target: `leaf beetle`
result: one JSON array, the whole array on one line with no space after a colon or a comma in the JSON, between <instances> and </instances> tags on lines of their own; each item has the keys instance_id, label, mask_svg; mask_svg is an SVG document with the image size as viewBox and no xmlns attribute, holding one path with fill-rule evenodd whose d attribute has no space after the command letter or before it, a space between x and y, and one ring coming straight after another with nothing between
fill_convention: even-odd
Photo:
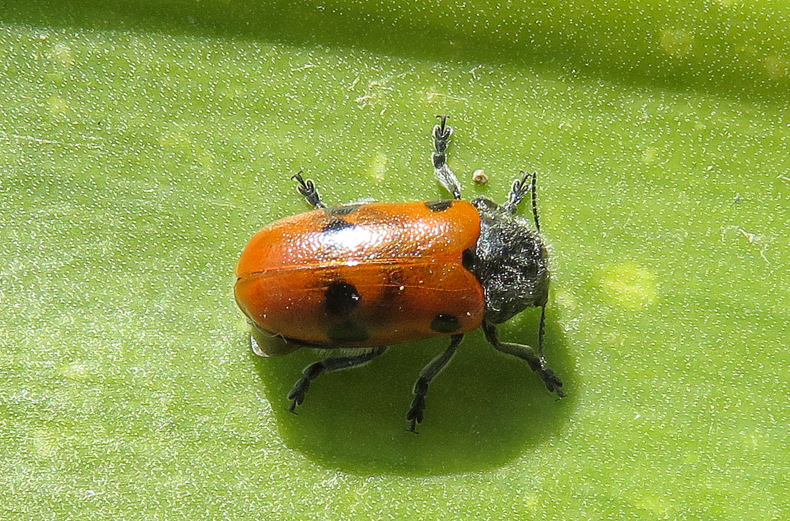
<instances>
[{"instance_id":1,"label":"leaf beetle","mask_svg":"<svg viewBox=\"0 0 790 521\"><path fill-rule=\"evenodd\" d=\"M451 359L466 333L481 327L488 342L498 350L522 359L539 375L549 391L563 397L562 382L547 365L542 352L546 306L550 280L548 254L541 236L536 201L536 174L524 174L513 183L506 203L500 205L482 196L469 201L462 200L458 179L447 163L446 151L453 131L442 115L433 129L433 167L440 184L452 194L452 199L404 203L379 202L326 206L313 182L295 174L298 191L315 209L275 221L254 234L241 255L236 268L235 299L251 325L253 350L261 356L279 355L304 347L332 350L343 349L344 353L308 365L288 395L291 411L303 403L311 383L322 374L359 366L384 354L390 345L440 335L451 338L448 347L422 369L413 389L414 398L406 415L412 433L423 420L429 385ZM541 307L537 351L527 345L501 341L496 327L529 307ZM530 194L535 228L515 213L519 205Z\"/></svg>"}]
</instances>

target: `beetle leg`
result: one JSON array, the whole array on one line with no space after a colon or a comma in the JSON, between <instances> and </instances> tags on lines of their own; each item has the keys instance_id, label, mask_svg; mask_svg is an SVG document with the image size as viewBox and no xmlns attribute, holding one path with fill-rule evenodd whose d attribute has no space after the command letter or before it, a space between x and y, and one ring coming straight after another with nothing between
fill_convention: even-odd
<instances>
[{"instance_id":1,"label":"beetle leg","mask_svg":"<svg viewBox=\"0 0 790 521\"><path fill-rule=\"evenodd\" d=\"M292 176L291 179L295 180L300 184L297 187L297 191L304 196L306 201L315 208L325 208L326 206L322 201L313 181L309 179L305 181L302 177L302 171Z\"/></svg>"},{"instance_id":2,"label":"beetle leg","mask_svg":"<svg viewBox=\"0 0 790 521\"><path fill-rule=\"evenodd\" d=\"M295 408L303 403L307 392L312 381L325 372L332 372L356 367L364 364L380 356L386 351L388 346L381 346L368 350L361 354L352 356L342 357L330 357L307 366L303 371L303 377L297 382L289 393L288 398L292 403L289 410L295 413Z\"/></svg>"},{"instance_id":3,"label":"beetle leg","mask_svg":"<svg viewBox=\"0 0 790 521\"><path fill-rule=\"evenodd\" d=\"M409 431L416 433L417 424L421 423L424 417L425 401L429 386L431 382L442 370L452 358L464 335L452 335L450 345L439 355L421 370L420 375L415 384L413 390L415 397L412 402L409 410L406 415L406 420L412 422Z\"/></svg>"},{"instance_id":4,"label":"beetle leg","mask_svg":"<svg viewBox=\"0 0 790 521\"><path fill-rule=\"evenodd\" d=\"M511 191L508 197L508 202L502 206L511 213L515 213L517 207L530 191L531 197L533 215L537 231L539 232L540 228L537 208L536 191L536 173L526 173L522 172L522 178L514 181L512 185Z\"/></svg>"},{"instance_id":5,"label":"beetle leg","mask_svg":"<svg viewBox=\"0 0 790 521\"><path fill-rule=\"evenodd\" d=\"M453 131L452 127L446 125L447 115L436 116L440 119L440 124L434 126L433 131L434 143L433 162L436 175L439 181L453 196L457 200L461 199L460 189L460 185L456 176L450 168L446 161L446 149L449 143Z\"/></svg>"},{"instance_id":6,"label":"beetle leg","mask_svg":"<svg viewBox=\"0 0 790 521\"><path fill-rule=\"evenodd\" d=\"M546 304L544 303L541 307L541 314L539 328L538 354L541 357L543 357L543 344L545 333L545 318Z\"/></svg>"},{"instance_id":7,"label":"beetle leg","mask_svg":"<svg viewBox=\"0 0 790 521\"><path fill-rule=\"evenodd\" d=\"M536 354L534 350L527 345L501 342L498 337L498 333L495 325L488 322L484 321L482 326L487 340L491 343L494 348L505 353L518 357L526 361L529 365L531 369L539 374L548 390L555 393L560 397L566 396L562 390L563 383L546 364L545 359L542 354Z\"/></svg>"}]
</instances>

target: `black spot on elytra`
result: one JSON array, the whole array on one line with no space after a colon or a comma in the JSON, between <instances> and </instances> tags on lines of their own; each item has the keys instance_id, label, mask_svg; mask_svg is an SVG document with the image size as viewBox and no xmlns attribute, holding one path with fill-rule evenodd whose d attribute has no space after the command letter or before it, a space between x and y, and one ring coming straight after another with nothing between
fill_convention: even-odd
<instances>
[{"instance_id":1,"label":"black spot on elytra","mask_svg":"<svg viewBox=\"0 0 790 521\"><path fill-rule=\"evenodd\" d=\"M332 218L329 223L322 228L322 232L326 233L330 233L345 229L354 226L353 224L340 218Z\"/></svg>"},{"instance_id":2,"label":"black spot on elytra","mask_svg":"<svg viewBox=\"0 0 790 521\"><path fill-rule=\"evenodd\" d=\"M351 284L341 281L333 281L328 286L325 293L325 304L327 309L330 314L338 316L347 316L359 305L361 297L356 288Z\"/></svg>"},{"instance_id":3,"label":"black spot on elytra","mask_svg":"<svg viewBox=\"0 0 790 521\"><path fill-rule=\"evenodd\" d=\"M359 209L361 205L357 204L348 204L350 205L335 206L326 208L325 210L329 215L334 216L345 216L350 214Z\"/></svg>"},{"instance_id":4,"label":"black spot on elytra","mask_svg":"<svg viewBox=\"0 0 790 521\"><path fill-rule=\"evenodd\" d=\"M327 331L327 336L334 344L342 344L352 342L359 342L367 340L369 337L367 330L361 325L352 321L348 320L332 326Z\"/></svg>"},{"instance_id":5,"label":"black spot on elytra","mask_svg":"<svg viewBox=\"0 0 790 521\"><path fill-rule=\"evenodd\" d=\"M473 268L475 262L475 258L474 247L466 249L462 253L462 264L467 270L472 271L472 266Z\"/></svg>"},{"instance_id":6,"label":"black spot on elytra","mask_svg":"<svg viewBox=\"0 0 790 521\"><path fill-rule=\"evenodd\" d=\"M440 212L445 211L451 207L454 202L453 200L439 200L435 201L429 201L424 203L429 209L434 212Z\"/></svg>"},{"instance_id":7,"label":"black spot on elytra","mask_svg":"<svg viewBox=\"0 0 790 521\"><path fill-rule=\"evenodd\" d=\"M441 333L451 333L460 329L460 324L457 317L451 314L438 314L432 321L430 326L431 330Z\"/></svg>"}]
</instances>

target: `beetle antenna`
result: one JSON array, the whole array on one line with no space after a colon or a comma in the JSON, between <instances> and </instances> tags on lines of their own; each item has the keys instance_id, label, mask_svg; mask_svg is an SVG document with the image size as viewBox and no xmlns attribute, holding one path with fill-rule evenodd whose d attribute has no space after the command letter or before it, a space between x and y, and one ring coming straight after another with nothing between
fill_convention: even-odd
<instances>
[{"instance_id":1,"label":"beetle antenna","mask_svg":"<svg viewBox=\"0 0 790 521\"><path fill-rule=\"evenodd\" d=\"M538 215L536 193L536 173L533 173L531 183L531 194L533 215L536 227L537 232L540 233L540 225Z\"/></svg>"}]
</instances>

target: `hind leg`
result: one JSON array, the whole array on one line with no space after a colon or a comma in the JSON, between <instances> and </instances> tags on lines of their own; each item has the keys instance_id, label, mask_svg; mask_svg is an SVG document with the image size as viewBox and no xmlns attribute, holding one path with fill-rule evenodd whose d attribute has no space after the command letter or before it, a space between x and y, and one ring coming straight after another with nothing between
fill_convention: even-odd
<instances>
[{"instance_id":1,"label":"hind leg","mask_svg":"<svg viewBox=\"0 0 790 521\"><path fill-rule=\"evenodd\" d=\"M306 367L303 372L303 377L297 382L289 393L288 398L292 403L289 410L295 413L295 408L303 403L307 392L311 383L323 373L348 369L360 366L380 356L386 351L388 346L381 346L369 350L361 354L352 356L340 357L330 357L318 362L316 362Z\"/></svg>"},{"instance_id":2,"label":"hind leg","mask_svg":"<svg viewBox=\"0 0 790 521\"><path fill-rule=\"evenodd\" d=\"M302 177L302 171L290 177L295 180L300 184L297 187L298 192L305 197L306 201L315 208L325 208L326 206L322 201L313 181L309 179L305 181Z\"/></svg>"}]
</instances>

